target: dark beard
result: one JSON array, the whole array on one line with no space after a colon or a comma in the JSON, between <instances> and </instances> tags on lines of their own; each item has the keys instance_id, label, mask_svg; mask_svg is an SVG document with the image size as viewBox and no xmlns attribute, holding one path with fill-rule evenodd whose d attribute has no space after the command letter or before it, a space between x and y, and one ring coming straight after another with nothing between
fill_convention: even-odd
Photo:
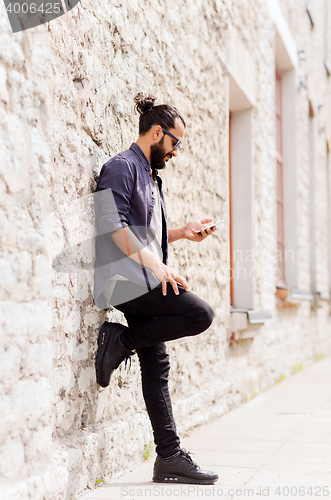
<instances>
[{"instance_id":1,"label":"dark beard","mask_svg":"<svg viewBox=\"0 0 331 500\"><path fill-rule=\"evenodd\" d=\"M157 144L151 145L150 149L151 153L151 167L154 174L155 170L160 170L165 168L166 167L166 163L164 160L166 153L163 146L164 140L164 135L161 140Z\"/></svg>"}]
</instances>

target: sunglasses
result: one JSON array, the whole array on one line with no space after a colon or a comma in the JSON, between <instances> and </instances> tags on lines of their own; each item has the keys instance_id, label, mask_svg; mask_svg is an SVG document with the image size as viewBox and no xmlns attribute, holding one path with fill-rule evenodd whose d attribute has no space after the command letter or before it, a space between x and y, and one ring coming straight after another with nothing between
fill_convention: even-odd
<instances>
[{"instance_id":1,"label":"sunglasses","mask_svg":"<svg viewBox=\"0 0 331 500\"><path fill-rule=\"evenodd\" d=\"M181 140L180 140L175 136L167 130L162 127L161 128L164 133L165 134L169 136L175 140L176 140L176 144L173 146L173 150L177 150L180 146L181 144ZM155 127L158 125L153 125L150 127Z\"/></svg>"}]
</instances>

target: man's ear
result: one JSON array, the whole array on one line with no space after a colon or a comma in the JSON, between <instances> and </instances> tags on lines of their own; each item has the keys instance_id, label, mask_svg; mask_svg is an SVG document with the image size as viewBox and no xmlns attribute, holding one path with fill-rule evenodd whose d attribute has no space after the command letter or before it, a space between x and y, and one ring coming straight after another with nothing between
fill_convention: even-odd
<instances>
[{"instance_id":1,"label":"man's ear","mask_svg":"<svg viewBox=\"0 0 331 500\"><path fill-rule=\"evenodd\" d=\"M151 128L153 134L152 136L154 141L157 141L162 135L162 127L159 125L157 125Z\"/></svg>"}]
</instances>

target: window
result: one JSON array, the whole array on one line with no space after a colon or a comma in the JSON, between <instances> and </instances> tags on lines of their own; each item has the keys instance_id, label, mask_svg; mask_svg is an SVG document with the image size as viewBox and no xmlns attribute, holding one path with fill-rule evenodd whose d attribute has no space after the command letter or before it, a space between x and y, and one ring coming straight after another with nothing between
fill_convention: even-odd
<instances>
[{"instance_id":1,"label":"window","mask_svg":"<svg viewBox=\"0 0 331 500\"><path fill-rule=\"evenodd\" d=\"M325 6L324 27L324 64L326 69L327 75L328 76L330 76L331 72L331 65L329 57L329 14L330 16L329 7L329 1L325 0Z\"/></svg>"},{"instance_id":2,"label":"window","mask_svg":"<svg viewBox=\"0 0 331 500\"><path fill-rule=\"evenodd\" d=\"M330 156L330 149L329 142L327 142L327 154L326 158L327 176L327 203L328 215L327 219L328 223L328 254L329 274L329 289L328 291L331 296L331 176L330 169L331 171Z\"/></svg>"},{"instance_id":3,"label":"window","mask_svg":"<svg viewBox=\"0 0 331 500\"><path fill-rule=\"evenodd\" d=\"M309 102L309 182L310 204L309 210L310 214L310 230L309 234L310 248L310 268L311 290L316 292L316 232L315 209L315 157L315 140L314 133L315 127L314 108L310 99Z\"/></svg>"},{"instance_id":4,"label":"window","mask_svg":"<svg viewBox=\"0 0 331 500\"><path fill-rule=\"evenodd\" d=\"M252 166L253 162L252 147L252 109L247 109L231 111L230 118L229 145L229 218L230 226L229 230L230 236L230 270L231 274L230 284L231 304L234 308L253 309L253 301L254 291L253 282L254 278L252 252L253 254L253 219L252 215L253 205Z\"/></svg>"},{"instance_id":5,"label":"window","mask_svg":"<svg viewBox=\"0 0 331 500\"><path fill-rule=\"evenodd\" d=\"M283 141L282 136L283 132L282 119L282 86L281 75L276 68L276 125L277 147L277 251L277 260L279 271L279 278L276 284L281 285L285 284L285 270L284 265L285 261L284 240L284 206L283 183Z\"/></svg>"},{"instance_id":6,"label":"window","mask_svg":"<svg viewBox=\"0 0 331 500\"><path fill-rule=\"evenodd\" d=\"M229 231L230 257L230 304L234 306L233 280L233 254L232 231L232 203L231 196L232 192L231 171L231 120L232 114L230 111L229 116L229 223L230 227Z\"/></svg>"}]
</instances>

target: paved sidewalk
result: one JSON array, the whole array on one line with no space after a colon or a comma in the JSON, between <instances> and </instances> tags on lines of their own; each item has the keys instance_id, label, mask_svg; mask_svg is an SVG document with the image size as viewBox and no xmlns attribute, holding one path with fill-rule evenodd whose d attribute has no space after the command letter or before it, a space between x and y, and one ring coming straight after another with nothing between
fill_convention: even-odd
<instances>
[{"instance_id":1,"label":"paved sidewalk","mask_svg":"<svg viewBox=\"0 0 331 500\"><path fill-rule=\"evenodd\" d=\"M318 498L331 499L331 358L327 357L286 379L244 405L207 425L196 430L187 438L182 440L182 446L195 453L191 458L204 468L214 470L219 474L219 480L214 486L157 484L151 481L153 460L136 468L119 479L113 481L82 496L80 500L161 499L212 499L263 498L269 499Z\"/></svg>"}]
</instances>

